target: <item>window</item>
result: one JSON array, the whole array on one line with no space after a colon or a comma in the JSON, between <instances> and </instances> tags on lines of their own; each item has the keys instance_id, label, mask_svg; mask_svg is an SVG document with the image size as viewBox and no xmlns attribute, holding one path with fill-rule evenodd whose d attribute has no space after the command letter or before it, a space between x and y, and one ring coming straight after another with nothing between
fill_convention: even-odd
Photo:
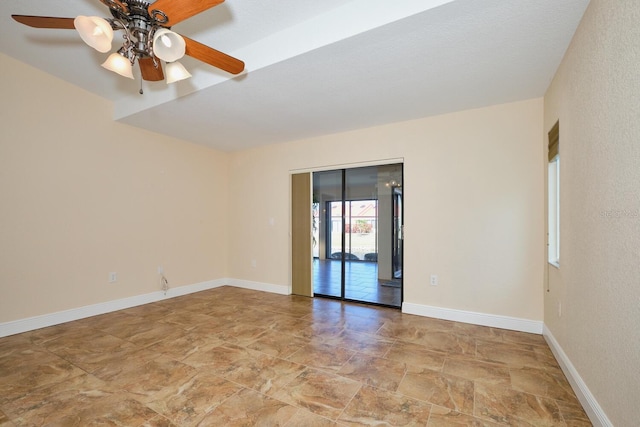
<instances>
[{"instance_id":1,"label":"window","mask_svg":"<svg viewBox=\"0 0 640 427\"><path fill-rule=\"evenodd\" d=\"M548 262L559 268L560 248L560 164L559 141L559 121L553 127L549 133L548 168Z\"/></svg>"}]
</instances>

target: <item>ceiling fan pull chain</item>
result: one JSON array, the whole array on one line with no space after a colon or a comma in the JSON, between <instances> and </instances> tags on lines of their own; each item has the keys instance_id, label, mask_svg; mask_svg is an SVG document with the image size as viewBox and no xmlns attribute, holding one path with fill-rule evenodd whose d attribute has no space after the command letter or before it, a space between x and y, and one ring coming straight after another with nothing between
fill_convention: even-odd
<instances>
[{"instance_id":1,"label":"ceiling fan pull chain","mask_svg":"<svg viewBox=\"0 0 640 427\"><path fill-rule=\"evenodd\" d=\"M143 89L143 80L145 80L141 78L140 81L140 87L139 94L142 95L144 94Z\"/></svg>"}]
</instances>

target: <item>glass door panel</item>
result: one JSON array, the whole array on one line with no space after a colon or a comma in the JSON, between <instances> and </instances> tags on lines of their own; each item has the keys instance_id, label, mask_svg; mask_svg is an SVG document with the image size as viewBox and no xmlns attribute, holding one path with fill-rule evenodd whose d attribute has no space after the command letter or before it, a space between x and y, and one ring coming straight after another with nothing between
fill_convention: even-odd
<instances>
[{"instance_id":1,"label":"glass door panel","mask_svg":"<svg viewBox=\"0 0 640 427\"><path fill-rule=\"evenodd\" d=\"M371 225L377 222L377 193L376 189L377 179L376 167L352 168L345 171L345 253L345 298L355 300L372 302L373 298L372 292L377 286L377 231ZM367 254L368 261L364 261Z\"/></svg>"},{"instance_id":2,"label":"glass door panel","mask_svg":"<svg viewBox=\"0 0 640 427\"><path fill-rule=\"evenodd\" d=\"M341 254L343 250L343 236L341 230L343 230L343 187L342 170L335 171L317 172L313 174L313 219L312 223L313 243L313 272L314 294L342 298L342 265Z\"/></svg>"}]
</instances>

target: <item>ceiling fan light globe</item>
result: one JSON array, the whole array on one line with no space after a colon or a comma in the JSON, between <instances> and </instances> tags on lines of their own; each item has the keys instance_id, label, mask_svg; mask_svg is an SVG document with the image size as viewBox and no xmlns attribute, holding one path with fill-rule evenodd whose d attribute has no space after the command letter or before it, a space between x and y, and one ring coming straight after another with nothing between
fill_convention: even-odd
<instances>
[{"instance_id":1,"label":"ceiling fan light globe","mask_svg":"<svg viewBox=\"0 0 640 427\"><path fill-rule=\"evenodd\" d=\"M165 70L166 76L166 83L169 84L182 80L186 79L191 77L191 75L186 69L180 62L172 62L166 64Z\"/></svg>"},{"instance_id":2,"label":"ceiling fan light globe","mask_svg":"<svg viewBox=\"0 0 640 427\"><path fill-rule=\"evenodd\" d=\"M133 72L133 68L130 60L124 56L118 53L112 53L102 65L104 68L114 72L122 76L127 78L134 79Z\"/></svg>"},{"instance_id":3,"label":"ceiling fan light globe","mask_svg":"<svg viewBox=\"0 0 640 427\"><path fill-rule=\"evenodd\" d=\"M111 43L113 39L113 30L109 22L102 18L94 16L84 16L80 15L74 19L74 26L85 43L98 51L103 53L108 52L111 48Z\"/></svg>"},{"instance_id":4,"label":"ceiling fan light globe","mask_svg":"<svg viewBox=\"0 0 640 427\"><path fill-rule=\"evenodd\" d=\"M185 55L186 43L182 36L165 28L161 28L154 32L153 41L153 54L157 57L166 62L173 62L179 60Z\"/></svg>"}]
</instances>

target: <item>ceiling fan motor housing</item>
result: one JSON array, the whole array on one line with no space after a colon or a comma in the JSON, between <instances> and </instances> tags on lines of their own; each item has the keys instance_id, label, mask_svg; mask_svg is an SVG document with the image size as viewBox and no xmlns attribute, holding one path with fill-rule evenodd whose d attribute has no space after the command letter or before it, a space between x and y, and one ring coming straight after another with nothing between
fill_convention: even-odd
<instances>
[{"instance_id":1,"label":"ceiling fan motor housing","mask_svg":"<svg viewBox=\"0 0 640 427\"><path fill-rule=\"evenodd\" d=\"M163 11L152 10L153 16L149 14L148 10L150 3L143 0L130 0L121 2L116 0L100 0L110 8L110 11L115 20L120 22L125 26L133 40L130 40L133 45L133 49L137 57L153 57L152 42L152 36L154 31L160 28L168 28L161 25L169 21ZM124 29L117 27L116 29Z\"/></svg>"}]
</instances>

